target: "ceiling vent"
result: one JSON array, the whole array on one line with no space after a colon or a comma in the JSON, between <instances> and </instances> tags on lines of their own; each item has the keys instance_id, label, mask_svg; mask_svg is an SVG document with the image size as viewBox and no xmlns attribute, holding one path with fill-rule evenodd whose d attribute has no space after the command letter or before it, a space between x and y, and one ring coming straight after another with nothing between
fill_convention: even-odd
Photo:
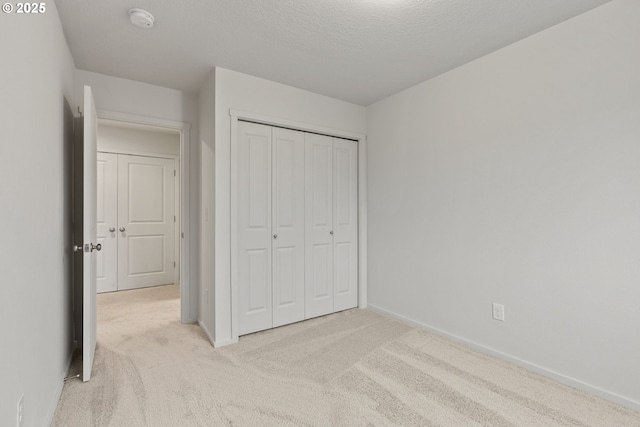
<instances>
[{"instance_id":1,"label":"ceiling vent","mask_svg":"<svg viewBox=\"0 0 640 427\"><path fill-rule=\"evenodd\" d=\"M128 11L131 23L140 28L147 29L153 27L154 19L153 15L146 11L142 9L137 8L133 8Z\"/></svg>"}]
</instances>

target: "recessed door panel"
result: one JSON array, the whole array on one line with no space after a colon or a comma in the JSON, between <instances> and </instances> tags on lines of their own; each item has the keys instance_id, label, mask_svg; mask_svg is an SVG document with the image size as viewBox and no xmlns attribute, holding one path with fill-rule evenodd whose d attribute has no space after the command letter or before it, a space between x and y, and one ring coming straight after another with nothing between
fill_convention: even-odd
<instances>
[{"instance_id":1,"label":"recessed door panel","mask_svg":"<svg viewBox=\"0 0 640 427\"><path fill-rule=\"evenodd\" d=\"M245 122L239 122L238 127L237 197L238 203L237 270L238 298L238 334L243 335L273 327L272 311L272 250L271 221L271 160L272 152L271 127Z\"/></svg>"},{"instance_id":2,"label":"recessed door panel","mask_svg":"<svg viewBox=\"0 0 640 427\"><path fill-rule=\"evenodd\" d=\"M350 214L351 207L351 188L350 181L352 174L352 153L348 148L337 146L335 152L336 165L335 174L336 183L335 188L336 209L335 224L344 226L349 225L352 218Z\"/></svg>"},{"instance_id":3,"label":"recessed door panel","mask_svg":"<svg viewBox=\"0 0 640 427\"><path fill-rule=\"evenodd\" d=\"M304 134L301 132L278 128L272 128L273 146L272 175L273 183L272 188L273 194L272 239L273 255L273 327L304 320L305 305L304 296L304 250L305 238L304 215L305 206L304 163Z\"/></svg>"},{"instance_id":4,"label":"recessed door panel","mask_svg":"<svg viewBox=\"0 0 640 427\"><path fill-rule=\"evenodd\" d=\"M305 216L306 221L305 226L305 318L315 317L333 312L333 178L333 142L331 137L312 134L305 134L305 185L306 189Z\"/></svg>"},{"instance_id":5,"label":"recessed door panel","mask_svg":"<svg viewBox=\"0 0 640 427\"><path fill-rule=\"evenodd\" d=\"M128 207L127 214L127 222L140 224L161 223L166 222L166 191L165 187L166 183L165 175L168 168L173 170L173 162L163 162L160 164L148 164L149 158L141 157L134 161L131 157L128 162L128 176L127 203Z\"/></svg>"},{"instance_id":6,"label":"recessed door panel","mask_svg":"<svg viewBox=\"0 0 640 427\"><path fill-rule=\"evenodd\" d=\"M175 195L174 160L170 159L125 155L120 154L118 158L118 224L116 232L118 236L118 290L170 284L174 282L175 254Z\"/></svg>"},{"instance_id":7,"label":"recessed door panel","mask_svg":"<svg viewBox=\"0 0 640 427\"><path fill-rule=\"evenodd\" d=\"M330 227L332 220L332 164L331 160L332 156L330 139L327 137L321 137L323 142L312 144L310 153L311 159L309 167L311 167L309 188L310 192L307 196L311 198L312 207L313 206L311 221L312 225L318 227Z\"/></svg>"},{"instance_id":8,"label":"recessed door panel","mask_svg":"<svg viewBox=\"0 0 640 427\"><path fill-rule=\"evenodd\" d=\"M311 299L314 301L331 298L332 294L332 249L330 244L314 244L312 250L313 250L312 257L313 262L312 267L313 280L312 284L312 288L307 290L310 294Z\"/></svg>"},{"instance_id":9,"label":"recessed door panel","mask_svg":"<svg viewBox=\"0 0 640 427\"><path fill-rule=\"evenodd\" d=\"M357 261L358 253L357 248L358 244L357 209L357 145L355 141L333 138L334 148L335 175L334 190L334 225L333 229L334 255L334 311L338 311L356 307L358 302L358 288Z\"/></svg>"},{"instance_id":10,"label":"recessed door panel","mask_svg":"<svg viewBox=\"0 0 640 427\"><path fill-rule=\"evenodd\" d=\"M128 265L128 276L143 275L147 275L160 273L164 273L167 266L164 261L165 235L144 235L142 236L132 236L127 239L128 243L129 260ZM140 253L144 253L145 256L139 256Z\"/></svg>"},{"instance_id":11,"label":"recessed door panel","mask_svg":"<svg viewBox=\"0 0 640 427\"><path fill-rule=\"evenodd\" d=\"M351 257L351 243L347 242L345 243L339 243L335 245L335 287L336 295L341 296L347 293L351 292L351 281L350 272L353 263Z\"/></svg>"},{"instance_id":12,"label":"recessed door panel","mask_svg":"<svg viewBox=\"0 0 640 427\"><path fill-rule=\"evenodd\" d=\"M267 273L269 272L268 263L269 259L267 250L250 250L246 251L248 270L248 313L255 313L268 311L270 306L269 302L271 298L270 289Z\"/></svg>"},{"instance_id":13,"label":"recessed door panel","mask_svg":"<svg viewBox=\"0 0 640 427\"><path fill-rule=\"evenodd\" d=\"M103 249L97 253L97 293L117 291L117 260L118 243L116 230L117 224L117 169L118 163L116 154L98 152L97 158L97 238Z\"/></svg>"},{"instance_id":14,"label":"recessed door panel","mask_svg":"<svg viewBox=\"0 0 640 427\"><path fill-rule=\"evenodd\" d=\"M256 229L265 229L271 225L268 222L268 207L271 203L267 199L271 193L267 187L270 183L270 176L271 169L269 163L270 155L270 141L266 139L264 135L254 135L248 134L247 148L249 165L247 170L248 176L248 193L244 196L248 198L248 212L249 216L248 227Z\"/></svg>"},{"instance_id":15,"label":"recessed door panel","mask_svg":"<svg viewBox=\"0 0 640 427\"><path fill-rule=\"evenodd\" d=\"M274 280L274 309L284 308L296 303L297 298L296 273L296 248L292 247L278 247L274 252L274 268L273 272Z\"/></svg>"}]
</instances>

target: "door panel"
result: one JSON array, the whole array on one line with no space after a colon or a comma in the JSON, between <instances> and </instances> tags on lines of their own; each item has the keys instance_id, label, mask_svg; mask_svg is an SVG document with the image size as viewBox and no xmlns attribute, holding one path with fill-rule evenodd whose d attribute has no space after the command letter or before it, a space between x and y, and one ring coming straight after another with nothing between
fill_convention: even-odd
<instances>
[{"instance_id":1,"label":"door panel","mask_svg":"<svg viewBox=\"0 0 640 427\"><path fill-rule=\"evenodd\" d=\"M164 235L147 235L143 236L128 236L128 249L129 255L128 260L129 264L128 268L130 276L137 275L142 275L154 273L164 273L165 267L163 249L166 247ZM139 255L144 253L144 257Z\"/></svg>"},{"instance_id":2,"label":"door panel","mask_svg":"<svg viewBox=\"0 0 640 427\"><path fill-rule=\"evenodd\" d=\"M349 242L335 244L335 291L337 296L341 296L352 291L350 273L352 269L352 260L351 254L352 244Z\"/></svg>"},{"instance_id":3,"label":"door panel","mask_svg":"<svg viewBox=\"0 0 640 427\"><path fill-rule=\"evenodd\" d=\"M271 128L267 126L241 122L238 125L239 134L238 139L238 294L238 331L240 335L254 332L272 327L272 277L271 194Z\"/></svg>"},{"instance_id":4,"label":"door panel","mask_svg":"<svg viewBox=\"0 0 640 427\"><path fill-rule=\"evenodd\" d=\"M305 318L315 317L333 312L333 243L331 233L333 230L333 142L331 137L312 134L305 134L305 185L306 189L305 214L305 247L306 251L305 266Z\"/></svg>"},{"instance_id":5,"label":"door panel","mask_svg":"<svg viewBox=\"0 0 640 427\"><path fill-rule=\"evenodd\" d=\"M118 155L118 278L118 290L169 284L174 283L175 244L174 161L170 159L125 155Z\"/></svg>"},{"instance_id":6,"label":"door panel","mask_svg":"<svg viewBox=\"0 0 640 427\"><path fill-rule=\"evenodd\" d=\"M334 217L333 238L335 251L334 256L334 311L338 311L356 307L358 302L358 260L357 241L358 237L357 210L357 145L355 141L333 138L334 148L335 181L333 186L334 190Z\"/></svg>"},{"instance_id":7,"label":"door panel","mask_svg":"<svg viewBox=\"0 0 640 427\"><path fill-rule=\"evenodd\" d=\"M97 324L96 303L96 281L97 251L92 249L92 245L97 245L97 138L97 115L91 87L84 85L84 112L83 135L83 158L82 163L83 185L82 195L83 201L83 230L82 234L83 280L82 284L83 292L83 330L82 334L83 380L85 382L90 380L96 345Z\"/></svg>"},{"instance_id":8,"label":"door panel","mask_svg":"<svg viewBox=\"0 0 640 427\"><path fill-rule=\"evenodd\" d=\"M273 327L303 320L305 315L304 286L304 248L305 238L304 215L305 204L304 165L304 133L280 128L272 128L273 154L272 161L272 192L273 204L272 208L273 258Z\"/></svg>"},{"instance_id":9,"label":"door panel","mask_svg":"<svg viewBox=\"0 0 640 427\"><path fill-rule=\"evenodd\" d=\"M117 291L117 236L117 182L117 154L105 153L97 153L97 238L103 249L97 253L97 293Z\"/></svg>"},{"instance_id":10,"label":"door panel","mask_svg":"<svg viewBox=\"0 0 640 427\"><path fill-rule=\"evenodd\" d=\"M268 282L268 278L267 274L269 271L268 264L268 251L263 249L256 250L247 250L248 272L248 303L247 312L252 313L263 313L270 310L270 304L271 296L268 292L270 288Z\"/></svg>"}]
</instances>

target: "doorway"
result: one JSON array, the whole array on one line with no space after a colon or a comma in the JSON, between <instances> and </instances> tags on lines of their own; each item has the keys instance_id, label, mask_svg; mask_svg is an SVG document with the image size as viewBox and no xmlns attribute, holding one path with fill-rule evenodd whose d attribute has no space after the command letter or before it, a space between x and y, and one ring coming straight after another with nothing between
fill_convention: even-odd
<instances>
[{"instance_id":1,"label":"doorway","mask_svg":"<svg viewBox=\"0 0 640 427\"><path fill-rule=\"evenodd\" d=\"M99 151L115 153L132 158L141 158L172 159L174 166L172 173L175 173L174 198L175 226L174 249L176 266L174 283L180 284L180 319L182 323L193 323L198 317L192 303L197 294L190 280L190 177L190 124L188 123L104 110L98 110L99 136ZM156 134L155 143L143 139L136 144L129 144L124 134L141 133ZM100 136L106 136L111 139L105 142ZM120 233L121 224L117 225L116 232Z\"/></svg>"},{"instance_id":2,"label":"doorway","mask_svg":"<svg viewBox=\"0 0 640 427\"><path fill-rule=\"evenodd\" d=\"M103 249L99 252L97 262L97 293L109 292L179 283L180 259L179 236L180 224L180 189L178 172L180 163L180 132L172 129L136 125L108 120L98 120L97 193L97 238Z\"/></svg>"}]
</instances>

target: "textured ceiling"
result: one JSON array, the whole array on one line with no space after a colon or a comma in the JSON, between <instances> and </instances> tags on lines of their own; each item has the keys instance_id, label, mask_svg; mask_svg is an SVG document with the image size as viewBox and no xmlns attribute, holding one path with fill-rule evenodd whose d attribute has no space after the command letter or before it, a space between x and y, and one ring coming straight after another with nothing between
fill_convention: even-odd
<instances>
[{"instance_id":1,"label":"textured ceiling","mask_svg":"<svg viewBox=\"0 0 640 427\"><path fill-rule=\"evenodd\" d=\"M197 92L205 77L214 65L264 78L358 104L367 105L605 3L610 0L55 0L76 66L81 69L182 90ZM138 29L129 23L127 12L132 7L144 8L155 16L155 27L149 30Z\"/></svg>"}]
</instances>

